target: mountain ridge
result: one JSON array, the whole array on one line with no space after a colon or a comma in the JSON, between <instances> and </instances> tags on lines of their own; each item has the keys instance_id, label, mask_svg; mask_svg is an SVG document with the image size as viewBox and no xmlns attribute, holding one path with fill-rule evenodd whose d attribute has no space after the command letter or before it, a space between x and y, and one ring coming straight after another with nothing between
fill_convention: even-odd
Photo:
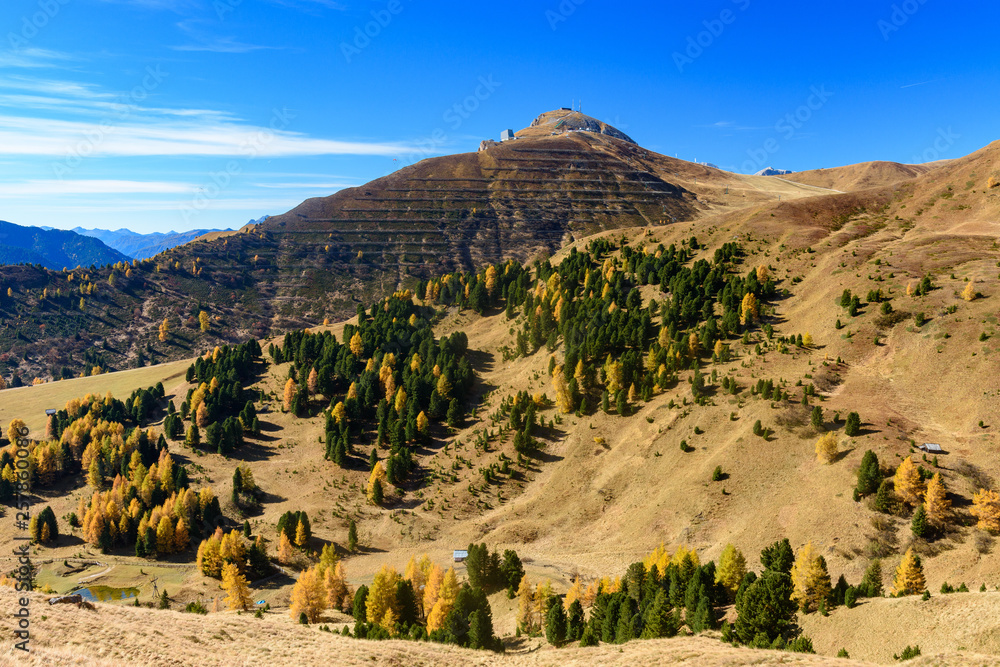
<instances>
[{"instance_id":1,"label":"mountain ridge","mask_svg":"<svg viewBox=\"0 0 1000 667\"><path fill-rule=\"evenodd\" d=\"M171 248L188 243L207 233L227 231L233 231L229 229L200 229L181 232L174 231L142 233L134 232L126 228L120 228L116 230L90 229L75 227L72 231L84 236L98 239L110 247L133 259L147 259Z\"/></svg>"},{"instance_id":2,"label":"mountain ridge","mask_svg":"<svg viewBox=\"0 0 1000 667\"><path fill-rule=\"evenodd\" d=\"M25 226L5 221L0 221L0 264L6 265L19 264L40 264L46 268L54 270L94 265L98 266L131 260L127 256L108 246L98 239L93 239L71 231Z\"/></svg>"}]
</instances>

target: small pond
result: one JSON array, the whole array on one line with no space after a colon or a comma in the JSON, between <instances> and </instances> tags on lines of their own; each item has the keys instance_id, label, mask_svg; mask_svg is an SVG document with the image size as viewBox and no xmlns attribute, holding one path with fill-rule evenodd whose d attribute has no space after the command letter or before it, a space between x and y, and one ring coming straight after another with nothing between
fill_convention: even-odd
<instances>
[{"instance_id":1,"label":"small pond","mask_svg":"<svg viewBox=\"0 0 1000 667\"><path fill-rule=\"evenodd\" d=\"M119 588L101 585L95 585L72 591L69 595L74 595L79 594L86 600L93 602L97 601L102 602L108 602L124 600L138 596L139 590L133 587L127 588Z\"/></svg>"}]
</instances>

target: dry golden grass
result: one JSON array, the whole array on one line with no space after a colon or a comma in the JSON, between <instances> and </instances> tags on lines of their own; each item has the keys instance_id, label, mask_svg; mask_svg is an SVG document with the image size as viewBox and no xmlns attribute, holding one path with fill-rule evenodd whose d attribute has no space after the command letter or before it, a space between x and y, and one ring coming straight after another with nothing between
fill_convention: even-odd
<instances>
[{"instance_id":1,"label":"dry golden grass","mask_svg":"<svg viewBox=\"0 0 1000 667\"><path fill-rule=\"evenodd\" d=\"M845 647L852 657L887 664L908 645L919 645L924 654L969 652L997 656L1000 652L1000 634L997 630L997 620L1000 616L1000 593L992 591L983 593L975 592L932 596L930 600L922 601L919 596L865 600L854 609L838 608L825 617L815 613L799 619L804 632L811 637L817 652L831 655Z\"/></svg>"},{"instance_id":2,"label":"dry golden grass","mask_svg":"<svg viewBox=\"0 0 1000 667\"><path fill-rule=\"evenodd\" d=\"M11 419L18 417L24 420L32 432L31 437L43 438L46 421L45 408L62 409L69 400L81 397L89 393L96 393L102 396L109 391L115 396L124 399L135 389L151 387L161 380L167 389L170 381L183 382L185 370L193 361L186 359L135 369L82 378L76 378L36 385L4 390L0 393L0 422L4 429Z\"/></svg>"},{"instance_id":3,"label":"dry golden grass","mask_svg":"<svg viewBox=\"0 0 1000 667\"><path fill-rule=\"evenodd\" d=\"M914 178L928 171L928 165L909 165L890 162L876 161L847 166L799 172L779 177L786 180L846 192L884 186Z\"/></svg>"},{"instance_id":4,"label":"dry golden grass","mask_svg":"<svg viewBox=\"0 0 1000 667\"><path fill-rule=\"evenodd\" d=\"M709 637L683 637L667 640L633 641L621 646L609 645L586 649L570 646L559 650L549 647L537 648L537 640L512 641L505 656L444 645L403 641L368 642L322 632L317 627L296 625L284 614L268 613L262 618L225 612L203 616L178 612L97 604L95 610L80 609L73 605L46 605L44 595L31 594L31 652L28 656L6 645L0 652L0 665L107 667L126 665L158 665L203 667L215 665L313 665L317 664L358 665L502 665L512 667L532 667L599 664L612 666L697 665L701 667L726 667L740 665L801 665L807 667L861 666L873 663L822 656L735 648ZM930 641L920 641L925 654L910 665L999 665L1000 659L950 649L933 649ZM0 607L13 610L16 602L12 588L0 587ZM12 619L5 614L3 624L6 637L13 629ZM835 615L823 621L836 622ZM332 628L341 626L333 619Z\"/></svg>"}]
</instances>

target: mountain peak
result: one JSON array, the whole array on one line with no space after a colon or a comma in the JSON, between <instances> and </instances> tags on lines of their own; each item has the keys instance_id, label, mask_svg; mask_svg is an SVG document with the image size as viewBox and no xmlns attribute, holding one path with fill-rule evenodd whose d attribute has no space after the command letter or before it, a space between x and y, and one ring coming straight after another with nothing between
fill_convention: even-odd
<instances>
[{"instance_id":1,"label":"mountain peak","mask_svg":"<svg viewBox=\"0 0 1000 667\"><path fill-rule=\"evenodd\" d=\"M634 140L618 129L598 119L567 108L560 109L546 112L538 116L528 127L517 132L516 136L520 138L548 136L562 134L567 132L580 131L607 135L632 144L637 144Z\"/></svg>"}]
</instances>

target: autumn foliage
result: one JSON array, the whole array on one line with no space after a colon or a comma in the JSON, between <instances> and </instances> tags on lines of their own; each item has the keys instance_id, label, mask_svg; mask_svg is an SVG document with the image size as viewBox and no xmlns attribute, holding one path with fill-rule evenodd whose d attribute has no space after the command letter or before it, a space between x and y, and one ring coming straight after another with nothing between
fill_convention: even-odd
<instances>
[{"instance_id":1,"label":"autumn foliage","mask_svg":"<svg viewBox=\"0 0 1000 667\"><path fill-rule=\"evenodd\" d=\"M972 501L973 505L970 511L978 520L977 526L979 529L995 533L1000 532L1000 494L992 490L981 489L974 494Z\"/></svg>"},{"instance_id":2,"label":"autumn foliage","mask_svg":"<svg viewBox=\"0 0 1000 667\"><path fill-rule=\"evenodd\" d=\"M920 559L910 548L905 553L900 564L896 570L893 587L893 595L909 595L922 593L926 588L922 564Z\"/></svg>"}]
</instances>

